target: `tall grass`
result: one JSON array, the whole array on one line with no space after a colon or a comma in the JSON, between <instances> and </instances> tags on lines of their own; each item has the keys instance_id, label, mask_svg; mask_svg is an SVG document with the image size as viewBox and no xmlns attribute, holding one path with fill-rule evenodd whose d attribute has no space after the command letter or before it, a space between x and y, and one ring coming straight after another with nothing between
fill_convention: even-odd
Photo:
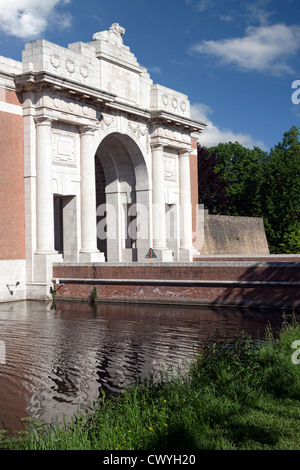
<instances>
[{"instance_id":1,"label":"tall grass","mask_svg":"<svg viewBox=\"0 0 300 470\"><path fill-rule=\"evenodd\" d=\"M290 321L285 320L279 335L276 339L269 327L266 341L258 345L254 339L243 332L230 341L217 337L203 346L198 359L191 367L189 373L162 376L160 380L137 384L127 389L117 397L102 396L89 411L78 413L69 424L27 428L20 435L2 439L2 447L8 449L33 449L56 450L60 449L105 450L196 450L287 449L300 449L300 364L294 364L291 359L293 351L291 344L296 340L300 340L300 324L294 319Z\"/></svg>"}]
</instances>

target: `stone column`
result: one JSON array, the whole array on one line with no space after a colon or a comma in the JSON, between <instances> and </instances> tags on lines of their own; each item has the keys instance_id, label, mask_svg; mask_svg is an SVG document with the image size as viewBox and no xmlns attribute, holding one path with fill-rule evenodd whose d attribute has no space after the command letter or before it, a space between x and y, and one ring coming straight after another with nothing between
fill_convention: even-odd
<instances>
[{"instance_id":1,"label":"stone column","mask_svg":"<svg viewBox=\"0 0 300 470\"><path fill-rule=\"evenodd\" d=\"M54 248L54 220L53 197L52 159L52 119L47 117L39 117L35 119L36 125L36 234L37 238L36 253L55 253Z\"/></svg>"},{"instance_id":2,"label":"stone column","mask_svg":"<svg viewBox=\"0 0 300 470\"><path fill-rule=\"evenodd\" d=\"M191 194L190 171L190 149L185 149L179 152L179 174L180 196L180 218L181 222L180 229L180 259L184 261L192 261L192 253L194 250L192 240L192 213Z\"/></svg>"},{"instance_id":3,"label":"stone column","mask_svg":"<svg viewBox=\"0 0 300 470\"><path fill-rule=\"evenodd\" d=\"M36 129L36 250L34 255L33 272L33 282L31 286L31 295L38 299L42 299L51 298L50 289L52 277L52 268L53 262L61 262L63 257L54 250L54 213L53 190L52 155L52 123L53 119L45 116L35 117Z\"/></svg>"},{"instance_id":4,"label":"stone column","mask_svg":"<svg viewBox=\"0 0 300 470\"><path fill-rule=\"evenodd\" d=\"M153 248L158 257L158 261L172 261L172 251L167 249L166 238L166 223L165 206L164 183L164 169L163 152L164 148L162 144L152 144L152 188L153 196L152 194L153 212Z\"/></svg>"},{"instance_id":5,"label":"stone column","mask_svg":"<svg viewBox=\"0 0 300 470\"><path fill-rule=\"evenodd\" d=\"M88 126L84 126L80 128L81 138L80 140L81 144L81 240L80 261L86 262L99 261L104 261L104 254L99 252L97 248L96 206L95 170L95 157L93 149L93 139L95 128Z\"/></svg>"},{"instance_id":6,"label":"stone column","mask_svg":"<svg viewBox=\"0 0 300 470\"><path fill-rule=\"evenodd\" d=\"M137 254L137 259L139 262L143 262L147 261L146 255L151 245L151 231L152 215L150 212L152 197L152 191L146 186L148 182L145 182L145 187L142 189L136 189L136 209L137 217L136 221L137 225L137 238L136 242Z\"/></svg>"}]
</instances>

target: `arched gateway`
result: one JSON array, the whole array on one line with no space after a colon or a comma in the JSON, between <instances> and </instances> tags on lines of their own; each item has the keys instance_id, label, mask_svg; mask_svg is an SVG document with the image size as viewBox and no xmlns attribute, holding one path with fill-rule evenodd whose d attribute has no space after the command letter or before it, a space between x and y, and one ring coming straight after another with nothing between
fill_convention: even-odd
<instances>
[{"instance_id":1,"label":"arched gateway","mask_svg":"<svg viewBox=\"0 0 300 470\"><path fill-rule=\"evenodd\" d=\"M149 160L141 145L131 131L125 134L113 132L104 137L97 150L95 159L96 177L97 236L97 248L104 253L106 260L112 262L144 260L150 245L150 226L151 196Z\"/></svg>"},{"instance_id":2,"label":"arched gateway","mask_svg":"<svg viewBox=\"0 0 300 470\"><path fill-rule=\"evenodd\" d=\"M71 44L67 49L42 40L26 44L19 72L14 77L16 91L22 95L23 103L25 186L26 276L28 289L32 291L35 299L49 290L53 262L74 263L103 262L146 262L150 247L154 250L156 261L191 261L197 247L193 246L192 232L195 227L195 214L197 201L196 156L196 144L199 134L205 125L190 119L190 104L186 95L153 83L147 71L123 43L124 29L115 23L109 30L94 35L92 42Z\"/></svg>"}]
</instances>

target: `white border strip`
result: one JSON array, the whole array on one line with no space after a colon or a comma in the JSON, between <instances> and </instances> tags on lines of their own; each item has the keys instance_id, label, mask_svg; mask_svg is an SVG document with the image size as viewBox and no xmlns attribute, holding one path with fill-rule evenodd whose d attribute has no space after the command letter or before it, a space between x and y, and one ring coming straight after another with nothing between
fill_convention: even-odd
<instances>
[{"instance_id":1,"label":"white border strip","mask_svg":"<svg viewBox=\"0 0 300 470\"><path fill-rule=\"evenodd\" d=\"M8 113L22 116L23 114L23 110L22 106L12 104L0 101L0 112L4 112Z\"/></svg>"}]
</instances>

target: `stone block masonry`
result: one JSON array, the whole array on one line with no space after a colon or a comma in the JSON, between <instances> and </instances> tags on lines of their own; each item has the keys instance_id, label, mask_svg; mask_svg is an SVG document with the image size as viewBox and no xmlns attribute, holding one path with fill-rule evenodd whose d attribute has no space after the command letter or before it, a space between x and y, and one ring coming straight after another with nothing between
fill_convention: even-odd
<instances>
[{"instance_id":1,"label":"stone block masonry","mask_svg":"<svg viewBox=\"0 0 300 470\"><path fill-rule=\"evenodd\" d=\"M300 308L300 302L299 290L300 284L300 257L295 256L294 258L272 257L272 261L258 258L251 260L224 261L217 258L206 261L192 263L161 263L128 265L124 264L109 264L55 265L53 269L53 278L64 284L57 292L58 299L87 301L94 287L96 288L98 301L182 304L271 308Z\"/></svg>"},{"instance_id":2,"label":"stone block masonry","mask_svg":"<svg viewBox=\"0 0 300 470\"><path fill-rule=\"evenodd\" d=\"M211 215L205 210L204 237L204 243L200 251L200 255L223 255L228 254L233 255L269 255L269 250L264 227L263 219L254 217L239 217L231 216Z\"/></svg>"}]
</instances>

